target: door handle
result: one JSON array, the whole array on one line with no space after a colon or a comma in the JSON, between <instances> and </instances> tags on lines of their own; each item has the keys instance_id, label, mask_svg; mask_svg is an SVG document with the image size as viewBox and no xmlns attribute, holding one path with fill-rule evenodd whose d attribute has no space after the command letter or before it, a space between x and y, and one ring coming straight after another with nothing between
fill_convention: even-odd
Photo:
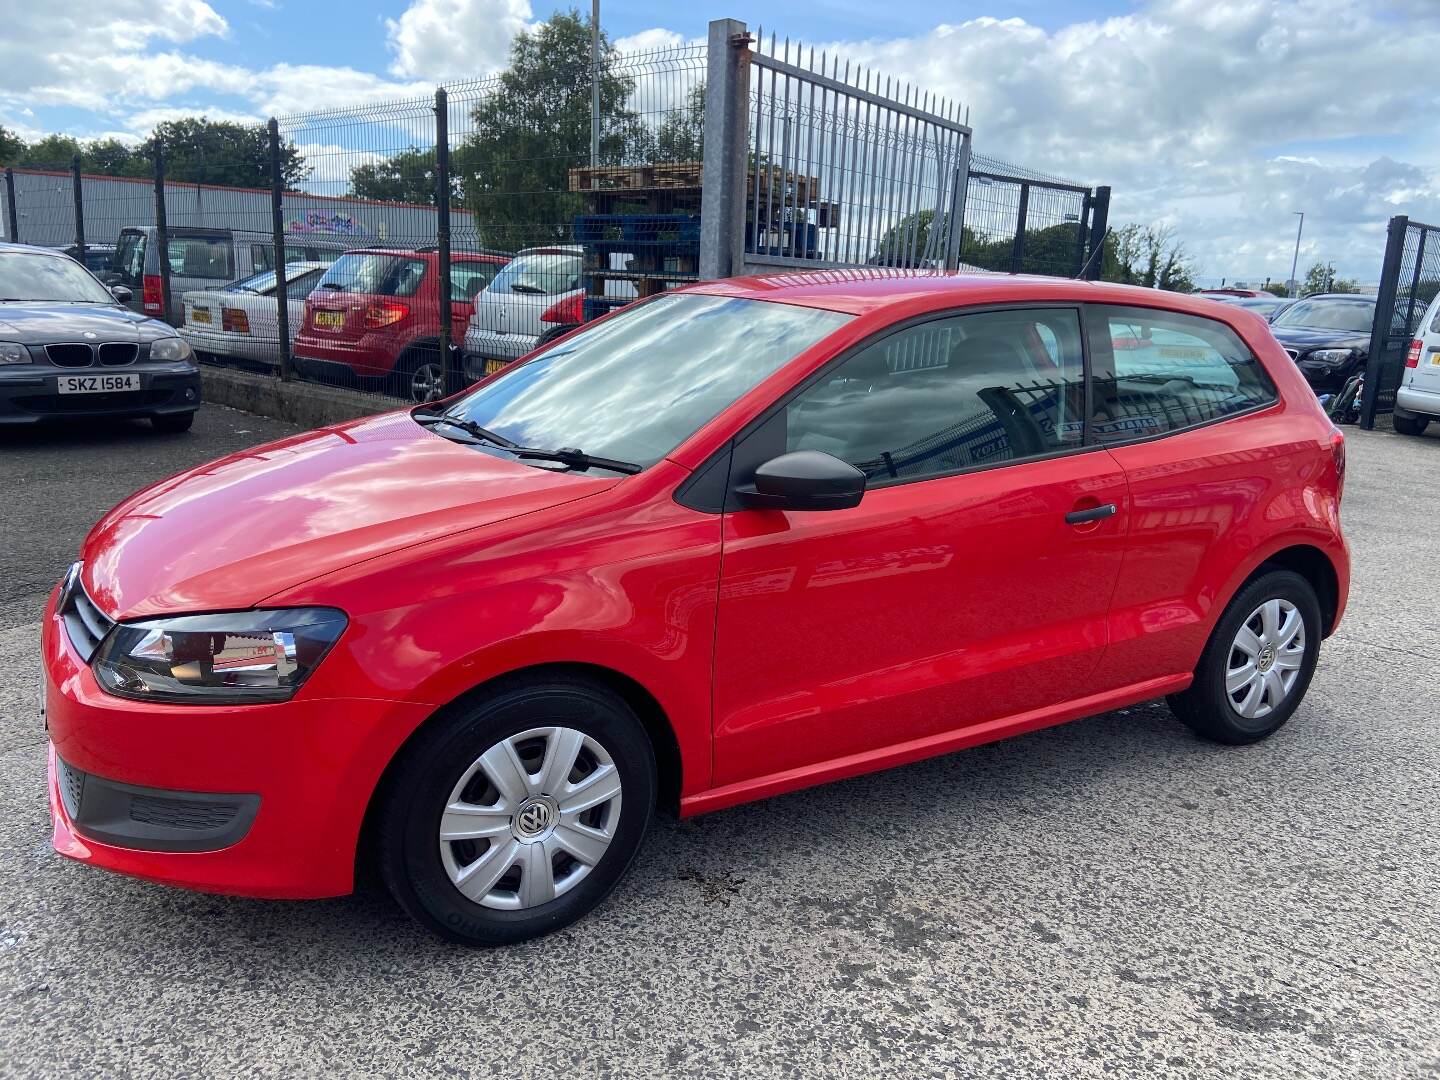
<instances>
[{"instance_id":1,"label":"door handle","mask_svg":"<svg viewBox=\"0 0 1440 1080\"><path fill-rule=\"evenodd\" d=\"M1107 503L1086 509L1071 511L1065 515L1065 520L1068 524L1077 525L1099 521L1117 513L1117 506L1113 503Z\"/></svg>"}]
</instances>

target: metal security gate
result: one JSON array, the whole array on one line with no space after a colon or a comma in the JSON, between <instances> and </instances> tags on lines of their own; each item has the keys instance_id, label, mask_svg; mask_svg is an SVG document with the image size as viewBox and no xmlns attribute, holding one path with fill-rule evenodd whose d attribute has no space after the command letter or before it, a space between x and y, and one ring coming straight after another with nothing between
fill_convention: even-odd
<instances>
[{"instance_id":1,"label":"metal security gate","mask_svg":"<svg viewBox=\"0 0 1440 1080\"><path fill-rule=\"evenodd\" d=\"M975 154L969 174L960 261L966 266L1000 272L1098 278L1101 269L1099 253L1107 229L1110 187L1090 188L1026 170Z\"/></svg>"},{"instance_id":2,"label":"metal security gate","mask_svg":"<svg viewBox=\"0 0 1440 1080\"><path fill-rule=\"evenodd\" d=\"M1373 429L1377 413L1393 412L1397 390L1402 380L1406 354L1419 329L1419 322L1430 303L1440 290L1440 227L1423 224L1400 215L1390 219L1365 376L1365 386L1361 407L1361 427Z\"/></svg>"}]
</instances>

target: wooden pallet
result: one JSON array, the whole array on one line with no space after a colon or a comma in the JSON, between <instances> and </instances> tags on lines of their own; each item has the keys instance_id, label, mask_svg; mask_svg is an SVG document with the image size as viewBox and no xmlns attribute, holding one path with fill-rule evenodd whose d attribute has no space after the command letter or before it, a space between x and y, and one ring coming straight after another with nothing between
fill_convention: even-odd
<instances>
[{"instance_id":1,"label":"wooden pallet","mask_svg":"<svg viewBox=\"0 0 1440 1080\"><path fill-rule=\"evenodd\" d=\"M700 161L629 166L588 166L568 170L568 186L570 191L578 192L672 188L700 187L703 167Z\"/></svg>"}]
</instances>

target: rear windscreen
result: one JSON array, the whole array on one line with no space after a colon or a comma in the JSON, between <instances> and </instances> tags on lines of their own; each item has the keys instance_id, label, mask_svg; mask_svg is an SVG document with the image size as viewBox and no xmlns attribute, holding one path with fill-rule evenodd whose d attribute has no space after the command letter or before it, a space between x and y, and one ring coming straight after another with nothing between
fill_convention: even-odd
<instances>
[{"instance_id":1,"label":"rear windscreen","mask_svg":"<svg viewBox=\"0 0 1440 1080\"><path fill-rule=\"evenodd\" d=\"M385 253L348 253L337 259L321 278L318 291L357 293L374 295L411 296L417 291L426 270L426 261L405 256Z\"/></svg>"}]
</instances>

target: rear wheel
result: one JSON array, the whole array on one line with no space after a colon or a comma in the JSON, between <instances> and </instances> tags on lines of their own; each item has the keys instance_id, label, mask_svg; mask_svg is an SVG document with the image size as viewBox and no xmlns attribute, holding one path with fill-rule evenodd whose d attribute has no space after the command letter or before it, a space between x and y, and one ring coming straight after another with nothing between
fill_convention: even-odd
<instances>
[{"instance_id":1,"label":"rear wheel","mask_svg":"<svg viewBox=\"0 0 1440 1080\"><path fill-rule=\"evenodd\" d=\"M1394 430L1401 434L1411 436L1418 436L1423 434L1427 428L1430 421L1429 416L1416 415L1403 417L1397 414L1392 419Z\"/></svg>"},{"instance_id":2,"label":"rear wheel","mask_svg":"<svg viewBox=\"0 0 1440 1080\"><path fill-rule=\"evenodd\" d=\"M433 723L407 750L387 784L378 830L380 869L388 887L407 912L439 935L469 945L504 945L552 932L581 918L603 900L632 862L651 816L655 789L655 759L642 725L622 700L603 687L576 679L517 680Z\"/></svg>"},{"instance_id":3,"label":"rear wheel","mask_svg":"<svg viewBox=\"0 0 1440 1080\"><path fill-rule=\"evenodd\" d=\"M157 432L167 434L179 434L190 430L193 424L195 414L193 410L189 412L158 415L150 417L151 423Z\"/></svg>"},{"instance_id":4,"label":"rear wheel","mask_svg":"<svg viewBox=\"0 0 1440 1080\"><path fill-rule=\"evenodd\" d=\"M1168 699L1175 714L1196 732L1215 741L1236 745L1256 742L1270 735L1288 720L1304 696L1314 672L1322 630L1320 608L1314 589L1305 578L1289 570L1274 570L1254 580L1235 597L1221 617L1195 671L1192 687Z\"/></svg>"}]
</instances>

